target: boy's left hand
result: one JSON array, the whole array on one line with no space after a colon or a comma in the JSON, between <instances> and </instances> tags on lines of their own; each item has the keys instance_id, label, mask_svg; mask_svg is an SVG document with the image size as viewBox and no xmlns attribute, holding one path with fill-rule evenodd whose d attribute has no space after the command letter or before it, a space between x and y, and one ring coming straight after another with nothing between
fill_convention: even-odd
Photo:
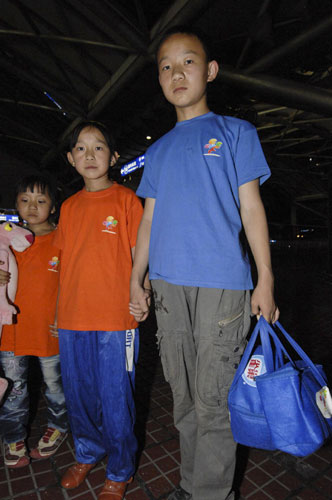
<instances>
[{"instance_id":1,"label":"boy's left hand","mask_svg":"<svg viewBox=\"0 0 332 500\"><path fill-rule=\"evenodd\" d=\"M279 318L280 312L276 304L275 305L273 290L269 287L258 284L253 293L251 299L251 307L252 313L256 315L258 320L261 315L270 323L275 323Z\"/></svg>"},{"instance_id":2,"label":"boy's left hand","mask_svg":"<svg viewBox=\"0 0 332 500\"><path fill-rule=\"evenodd\" d=\"M132 314L137 322L141 322L145 320L147 317L149 313L149 309L151 304L151 297L152 293L151 289L146 288L142 289L142 294L144 306L144 309L139 301L133 301L129 303L129 310L130 314Z\"/></svg>"}]
</instances>

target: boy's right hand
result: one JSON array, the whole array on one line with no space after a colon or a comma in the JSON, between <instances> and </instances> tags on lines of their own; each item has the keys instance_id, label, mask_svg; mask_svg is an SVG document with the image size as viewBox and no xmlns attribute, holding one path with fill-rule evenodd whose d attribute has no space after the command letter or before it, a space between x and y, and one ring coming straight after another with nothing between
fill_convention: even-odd
<instances>
[{"instance_id":1,"label":"boy's right hand","mask_svg":"<svg viewBox=\"0 0 332 500\"><path fill-rule=\"evenodd\" d=\"M151 291L145 289L139 285L135 285L131 284L130 295L129 311L134 317L136 321L140 322L144 321L147 317L149 313L149 309L151 302Z\"/></svg>"}]
</instances>

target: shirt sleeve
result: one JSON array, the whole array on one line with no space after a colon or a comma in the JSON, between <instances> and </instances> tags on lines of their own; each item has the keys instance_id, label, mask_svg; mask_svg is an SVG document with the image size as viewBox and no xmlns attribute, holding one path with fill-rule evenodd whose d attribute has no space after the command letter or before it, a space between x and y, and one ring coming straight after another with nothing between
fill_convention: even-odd
<instances>
[{"instance_id":1,"label":"shirt sleeve","mask_svg":"<svg viewBox=\"0 0 332 500\"><path fill-rule=\"evenodd\" d=\"M64 225L63 218L64 220L63 208L61 208L60 216L57 228L55 232L54 238L53 242L54 246L58 247L60 249L64 248L63 247L64 238L63 229Z\"/></svg>"},{"instance_id":2,"label":"shirt sleeve","mask_svg":"<svg viewBox=\"0 0 332 500\"><path fill-rule=\"evenodd\" d=\"M138 197L134 195L133 199L128 211L127 216L127 223L130 246L132 248L136 246L137 234L140 223L142 218L143 210L142 204Z\"/></svg>"},{"instance_id":3,"label":"shirt sleeve","mask_svg":"<svg viewBox=\"0 0 332 500\"><path fill-rule=\"evenodd\" d=\"M257 132L254 126L246 122L244 126L240 127L237 145L236 149L235 162L238 178L238 186L242 185L258 178L261 186L270 176L271 172L265 158Z\"/></svg>"},{"instance_id":4,"label":"shirt sleeve","mask_svg":"<svg viewBox=\"0 0 332 500\"><path fill-rule=\"evenodd\" d=\"M156 198L157 192L157 184L155 176L156 176L156 167L153 163L151 155L147 150L145 157L145 162L143 174L141 181L138 188L136 192L137 195L143 198Z\"/></svg>"}]
</instances>

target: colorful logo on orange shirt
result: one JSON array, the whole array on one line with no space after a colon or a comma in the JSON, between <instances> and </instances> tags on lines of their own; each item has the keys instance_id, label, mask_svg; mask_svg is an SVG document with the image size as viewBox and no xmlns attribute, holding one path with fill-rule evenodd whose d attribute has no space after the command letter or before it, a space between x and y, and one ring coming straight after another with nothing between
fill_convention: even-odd
<instances>
[{"instance_id":1,"label":"colorful logo on orange shirt","mask_svg":"<svg viewBox=\"0 0 332 500\"><path fill-rule=\"evenodd\" d=\"M217 150L222 146L222 142L214 138L213 138L209 140L209 142L203 147L206 149L208 149L207 153L204 153L204 156L215 156L220 157L220 154L217 154Z\"/></svg>"},{"instance_id":2,"label":"colorful logo on orange shirt","mask_svg":"<svg viewBox=\"0 0 332 500\"><path fill-rule=\"evenodd\" d=\"M50 267L48 269L49 271L58 272L58 267L60 262L57 256L54 256L48 263L48 264Z\"/></svg>"},{"instance_id":3,"label":"colorful logo on orange shirt","mask_svg":"<svg viewBox=\"0 0 332 500\"><path fill-rule=\"evenodd\" d=\"M107 216L105 220L102 222L103 226L106 226L106 229L103 229L102 232L106 232L114 234L116 234L116 232L111 230L113 229L117 226L118 222L113 216Z\"/></svg>"}]
</instances>

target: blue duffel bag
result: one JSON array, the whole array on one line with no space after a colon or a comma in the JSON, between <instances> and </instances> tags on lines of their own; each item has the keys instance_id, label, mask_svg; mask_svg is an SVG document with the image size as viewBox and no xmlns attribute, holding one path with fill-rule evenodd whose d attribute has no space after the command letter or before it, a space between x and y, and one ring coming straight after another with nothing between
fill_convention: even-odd
<instances>
[{"instance_id":1,"label":"blue duffel bag","mask_svg":"<svg viewBox=\"0 0 332 500\"><path fill-rule=\"evenodd\" d=\"M332 402L323 368L319 365L315 365L294 340L277 321L272 327L264 318L260 317L241 360L229 392L228 399L232 430L235 441L247 446L270 450L281 450L296 456L306 456L320 448L332 435ZM286 340L300 358L294 361L284 346Z\"/></svg>"}]
</instances>

